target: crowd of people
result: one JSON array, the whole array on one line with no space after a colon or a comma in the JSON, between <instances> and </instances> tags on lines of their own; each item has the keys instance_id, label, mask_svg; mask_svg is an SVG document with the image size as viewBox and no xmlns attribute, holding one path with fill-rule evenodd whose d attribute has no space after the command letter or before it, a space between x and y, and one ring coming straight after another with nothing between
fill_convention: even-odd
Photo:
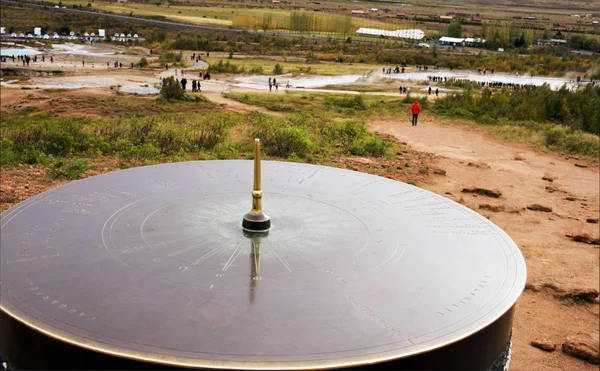
<instances>
[{"instance_id":1,"label":"crowd of people","mask_svg":"<svg viewBox=\"0 0 600 371\"><path fill-rule=\"evenodd\" d=\"M534 89L538 86L531 84L522 84L507 82L497 82L493 81L485 82L487 81L479 82L475 82L469 79L451 78L447 81L462 83L466 84L475 83L483 87L494 88L500 89L505 88L513 90L526 89Z\"/></svg>"},{"instance_id":2,"label":"crowd of people","mask_svg":"<svg viewBox=\"0 0 600 371\"><path fill-rule=\"evenodd\" d=\"M276 91L278 91L279 84L276 78L274 77L269 77L268 82L269 87L269 91L272 92L272 88L275 87ZM285 87L286 89L291 88L290 82L288 79L285 84Z\"/></svg>"},{"instance_id":3,"label":"crowd of people","mask_svg":"<svg viewBox=\"0 0 600 371\"><path fill-rule=\"evenodd\" d=\"M392 74L404 73L405 71L405 67L403 66L400 68L399 66L395 66L397 67L393 68L387 67L389 68L384 67L382 68L382 72L385 74Z\"/></svg>"},{"instance_id":4,"label":"crowd of people","mask_svg":"<svg viewBox=\"0 0 600 371\"><path fill-rule=\"evenodd\" d=\"M34 55L35 56L31 57L28 55L18 55L16 58L15 55L11 55L13 56L2 56L0 59L2 63L6 63L10 58L12 62L22 63L23 66L29 66L30 62L35 63L37 63L40 58L41 62L45 62L45 55L40 55L42 56ZM53 56L50 56L50 62L53 64L54 60Z\"/></svg>"}]
</instances>

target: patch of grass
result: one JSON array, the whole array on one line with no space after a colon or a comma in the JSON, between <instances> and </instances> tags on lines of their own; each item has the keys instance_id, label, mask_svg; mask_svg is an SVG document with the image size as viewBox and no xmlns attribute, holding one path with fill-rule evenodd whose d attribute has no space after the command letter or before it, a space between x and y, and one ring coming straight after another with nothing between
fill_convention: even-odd
<instances>
[{"instance_id":1,"label":"patch of grass","mask_svg":"<svg viewBox=\"0 0 600 371\"><path fill-rule=\"evenodd\" d=\"M343 74L366 74L372 71L380 69L380 66L375 64L350 64L328 63L312 63L310 64L302 62L288 61L283 62L278 60L260 59L245 58L243 59L237 59L227 60L232 68L237 67L236 71L243 71L245 72L228 72L231 73L246 73L245 71L251 71L259 69L266 71L272 72L278 64L285 72L297 76L303 74L311 74L329 76L333 76ZM211 66L218 63L222 59L210 57L204 60Z\"/></svg>"},{"instance_id":2,"label":"patch of grass","mask_svg":"<svg viewBox=\"0 0 600 371\"><path fill-rule=\"evenodd\" d=\"M287 91L285 95L236 93L225 93L226 97L251 105L264 107L268 109L285 107L284 112L298 112L308 113L321 117L339 117L367 121L372 118L394 118L403 117L408 114L408 106L403 103L402 98L389 96L361 95L356 95L325 93L311 93L307 95L301 92L293 92ZM422 108L426 108L428 103L423 100ZM292 111L290 107L295 109Z\"/></svg>"},{"instance_id":3,"label":"patch of grass","mask_svg":"<svg viewBox=\"0 0 600 371\"><path fill-rule=\"evenodd\" d=\"M50 175L54 178L62 178L70 180L80 179L83 174L90 168L87 161L83 159L65 160L59 157L50 167Z\"/></svg>"},{"instance_id":4,"label":"patch of grass","mask_svg":"<svg viewBox=\"0 0 600 371\"><path fill-rule=\"evenodd\" d=\"M366 85L354 84L350 84L346 85L328 85L322 88L324 89L349 91L364 92L382 92L386 89L384 89L380 87L375 87Z\"/></svg>"}]
</instances>

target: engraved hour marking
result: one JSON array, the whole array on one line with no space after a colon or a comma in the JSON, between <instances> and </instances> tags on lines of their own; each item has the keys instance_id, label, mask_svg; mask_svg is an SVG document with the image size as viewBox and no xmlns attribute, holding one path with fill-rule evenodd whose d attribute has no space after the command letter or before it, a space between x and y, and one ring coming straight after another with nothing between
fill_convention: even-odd
<instances>
[{"instance_id":1,"label":"engraved hour marking","mask_svg":"<svg viewBox=\"0 0 600 371\"><path fill-rule=\"evenodd\" d=\"M233 263L239 255L241 253L242 249L241 247L242 243L240 242L239 241L236 247L236 248L226 263L222 270L222 271L226 271Z\"/></svg>"},{"instance_id":2,"label":"engraved hour marking","mask_svg":"<svg viewBox=\"0 0 600 371\"><path fill-rule=\"evenodd\" d=\"M178 251L170 254L167 256L171 257L190 250L193 249L203 246L200 244L196 244L194 245L193 245Z\"/></svg>"},{"instance_id":3,"label":"engraved hour marking","mask_svg":"<svg viewBox=\"0 0 600 371\"><path fill-rule=\"evenodd\" d=\"M271 249L276 256L281 262L289 272L292 272L291 268L285 259L272 244L269 243L269 245L271 248Z\"/></svg>"},{"instance_id":4,"label":"engraved hour marking","mask_svg":"<svg viewBox=\"0 0 600 371\"><path fill-rule=\"evenodd\" d=\"M203 256L192 263L193 266L195 266L209 258L218 252L219 252L224 249L227 242L223 244L212 250Z\"/></svg>"}]
</instances>

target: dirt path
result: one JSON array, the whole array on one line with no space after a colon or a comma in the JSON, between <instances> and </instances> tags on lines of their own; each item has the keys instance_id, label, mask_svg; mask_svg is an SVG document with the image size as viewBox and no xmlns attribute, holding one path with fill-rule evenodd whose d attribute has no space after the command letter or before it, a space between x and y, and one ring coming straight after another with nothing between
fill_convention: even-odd
<instances>
[{"instance_id":1,"label":"dirt path","mask_svg":"<svg viewBox=\"0 0 600 371\"><path fill-rule=\"evenodd\" d=\"M448 174L425 188L460 202L484 215L507 232L520 247L526 260L528 272L528 283L537 286L552 283L566 289L577 288L599 290L599 246L570 241L566 234L583 232L598 238L598 225L586 222L588 218L598 218L600 177L597 166L582 168L575 166L581 160L537 152L525 145L508 143L492 138L474 127L448 123L434 123L426 119L416 127L403 123L385 121L372 123L370 128L375 131L393 135L416 150L433 153L442 157L436 164ZM576 304L571 300L560 300L554 297L554 290L544 289L539 291L526 290L518 301L513 336L512 370L598 370L597 366L569 357L559 350L567 336L580 332L592 334L597 337L599 324L597 303ZM461 193L462 188L471 186L498 189L503 193L500 199ZM528 343L535 338L545 338L558 345L556 352L548 353L533 347ZM535 203L551 207L553 212L532 211L525 208ZM495 212L480 209L480 204L502 205L505 211ZM542 180L543 176L554 181Z\"/></svg>"}]
</instances>

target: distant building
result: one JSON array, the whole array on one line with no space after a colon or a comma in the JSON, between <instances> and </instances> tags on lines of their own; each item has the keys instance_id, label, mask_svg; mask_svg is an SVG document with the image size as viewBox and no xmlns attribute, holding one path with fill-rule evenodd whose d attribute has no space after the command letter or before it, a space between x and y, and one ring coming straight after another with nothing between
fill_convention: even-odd
<instances>
[{"instance_id":1,"label":"distant building","mask_svg":"<svg viewBox=\"0 0 600 371\"><path fill-rule=\"evenodd\" d=\"M518 25L524 25L525 23L526 22L522 19L519 19L515 21L515 24Z\"/></svg>"},{"instance_id":2,"label":"distant building","mask_svg":"<svg viewBox=\"0 0 600 371\"><path fill-rule=\"evenodd\" d=\"M439 17L440 19L445 20L452 20L453 18L453 16L451 15L443 15Z\"/></svg>"},{"instance_id":3,"label":"distant building","mask_svg":"<svg viewBox=\"0 0 600 371\"><path fill-rule=\"evenodd\" d=\"M592 21L593 26L594 25L598 25L600 23L597 21Z\"/></svg>"},{"instance_id":4,"label":"distant building","mask_svg":"<svg viewBox=\"0 0 600 371\"><path fill-rule=\"evenodd\" d=\"M34 35L39 36L41 36L41 28L39 27L35 27L34 30Z\"/></svg>"},{"instance_id":5,"label":"distant building","mask_svg":"<svg viewBox=\"0 0 600 371\"><path fill-rule=\"evenodd\" d=\"M408 16L403 12L397 12L396 15L396 17L402 18L406 18Z\"/></svg>"},{"instance_id":6,"label":"distant building","mask_svg":"<svg viewBox=\"0 0 600 371\"><path fill-rule=\"evenodd\" d=\"M471 21L472 19L472 23L473 22L481 23L483 20L483 18L481 17L472 17Z\"/></svg>"},{"instance_id":7,"label":"distant building","mask_svg":"<svg viewBox=\"0 0 600 371\"><path fill-rule=\"evenodd\" d=\"M446 37L444 36L439 39L440 44L445 45L454 45L452 46L460 45L464 45L465 40L464 38L460 38Z\"/></svg>"},{"instance_id":8,"label":"distant building","mask_svg":"<svg viewBox=\"0 0 600 371\"><path fill-rule=\"evenodd\" d=\"M352 9L351 14L357 15L361 15L366 13L365 12L364 10L353 10Z\"/></svg>"},{"instance_id":9,"label":"distant building","mask_svg":"<svg viewBox=\"0 0 600 371\"><path fill-rule=\"evenodd\" d=\"M378 29L368 28L359 28L355 33L359 35L364 35L382 37L397 38L404 39L419 40L423 39L425 35L423 31L418 29L412 29L391 31Z\"/></svg>"},{"instance_id":10,"label":"distant building","mask_svg":"<svg viewBox=\"0 0 600 371\"><path fill-rule=\"evenodd\" d=\"M272 4L279 4L280 2L280 0L272 0Z\"/></svg>"},{"instance_id":11,"label":"distant building","mask_svg":"<svg viewBox=\"0 0 600 371\"><path fill-rule=\"evenodd\" d=\"M553 39L545 40L541 39L536 41L538 45L553 46L566 46L567 42L566 40L558 39Z\"/></svg>"},{"instance_id":12,"label":"distant building","mask_svg":"<svg viewBox=\"0 0 600 371\"><path fill-rule=\"evenodd\" d=\"M5 34L6 33L5 28L6 27L0 27L0 34Z\"/></svg>"},{"instance_id":13,"label":"distant building","mask_svg":"<svg viewBox=\"0 0 600 371\"><path fill-rule=\"evenodd\" d=\"M376 8L371 8L370 11L373 12L378 12L378 9Z\"/></svg>"},{"instance_id":14,"label":"distant building","mask_svg":"<svg viewBox=\"0 0 600 371\"><path fill-rule=\"evenodd\" d=\"M468 46L477 46L486 42L486 40L481 38L465 38L464 40L464 44L466 44Z\"/></svg>"},{"instance_id":15,"label":"distant building","mask_svg":"<svg viewBox=\"0 0 600 371\"><path fill-rule=\"evenodd\" d=\"M532 16L525 16L524 19L527 20L536 20L536 17Z\"/></svg>"}]
</instances>

